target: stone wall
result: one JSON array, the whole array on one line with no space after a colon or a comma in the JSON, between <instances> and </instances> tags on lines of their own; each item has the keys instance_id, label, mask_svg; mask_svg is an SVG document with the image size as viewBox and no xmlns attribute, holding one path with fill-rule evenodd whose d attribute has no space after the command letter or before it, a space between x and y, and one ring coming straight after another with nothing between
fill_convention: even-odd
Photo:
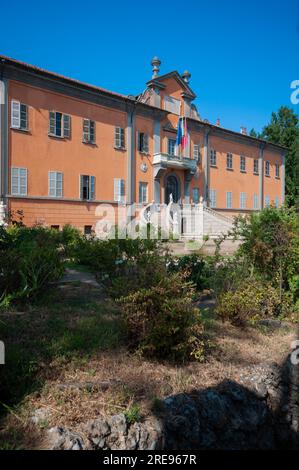
<instances>
[{"instance_id":1,"label":"stone wall","mask_svg":"<svg viewBox=\"0 0 299 470\"><path fill-rule=\"evenodd\" d=\"M157 412L142 422L128 424L123 414L113 416L109 418L96 419L82 425L82 434L78 434L66 429L56 427L49 431L50 445L51 449L86 449L105 450L138 449L155 450L250 449L299 448L298 424L299 420L299 383L298 376L299 368L287 360L282 369L276 364L267 364L255 367L241 377L241 384L227 380L215 387L171 396L162 401Z\"/></svg>"}]
</instances>

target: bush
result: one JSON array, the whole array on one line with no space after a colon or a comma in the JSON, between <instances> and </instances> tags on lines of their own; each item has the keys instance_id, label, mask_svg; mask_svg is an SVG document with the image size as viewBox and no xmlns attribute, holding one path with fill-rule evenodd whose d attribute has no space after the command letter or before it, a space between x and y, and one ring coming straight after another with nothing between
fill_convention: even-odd
<instances>
[{"instance_id":1,"label":"bush","mask_svg":"<svg viewBox=\"0 0 299 470\"><path fill-rule=\"evenodd\" d=\"M161 278L157 284L153 284L147 288L141 288L119 300L122 307L124 319L127 327L130 347L145 356L178 360L190 359L191 355L201 359L203 350L203 342L201 338L202 330L199 315L199 310L193 307L192 302L194 291L190 283L186 281L186 276L180 273L175 273Z\"/></svg>"},{"instance_id":2,"label":"bush","mask_svg":"<svg viewBox=\"0 0 299 470\"><path fill-rule=\"evenodd\" d=\"M7 229L0 228L0 306L7 306L14 301L24 301L36 297L46 286L51 281L58 279L63 273L64 267L62 255L59 249L59 240L55 231L39 227L29 228L21 226L14 226Z\"/></svg>"},{"instance_id":3,"label":"bush","mask_svg":"<svg viewBox=\"0 0 299 470\"><path fill-rule=\"evenodd\" d=\"M171 272L177 272L184 271L188 272L188 277L187 279L195 285L197 290L201 290L209 287L207 280L207 263L201 255L195 254L191 254L189 255L185 255L181 257L173 257L169 259L168 266L168 270Z\"/></svg>"},{"instance_id":4,"label":"bush","mask_svg":"<svg viewBox=\"0 0 299 470\"><path fill-rule=\"evenodd\" d=\"M293 276L299 272L299 224L298 215L295 210L282 207L278 209L272 206L264 209L258 213L254 213L247 217L240 217L236 219L234 233L236 237L243 239L243 242L239 249L239 254L251 264L253 272L260 274L274 285L282 289L289 290L289 283Z\"/></svg>"},{"instance_id":5,"label":"bush","mask_svg":"<svg viewBox=\"0 0 299 470\"><path fill-rule=\"evenodd\" d=\"M227 291L220 294L216 308L216 314L223 320L229 320L233 324L239 326L243 326L248 322L253 322L260 319L272 317L285 317L290 315L293 311L291 300L290 296L285 292L281 300L279 290L274 288L269 282L265 282L252 278L248 278L240 282L238 287L234 290Z\"/></svg>"}]
</instances>

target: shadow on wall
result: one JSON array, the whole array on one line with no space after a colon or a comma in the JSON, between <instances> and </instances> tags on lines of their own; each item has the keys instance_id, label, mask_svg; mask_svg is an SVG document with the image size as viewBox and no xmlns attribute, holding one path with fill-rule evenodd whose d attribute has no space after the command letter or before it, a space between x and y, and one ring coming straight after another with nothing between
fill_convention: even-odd
<instances>
[{"instance_id":1,"label":"shadow on wall","mask_svg":"<svg viewBox=\"0 0 299 470\"><path fill-rule=\"evenodd\" d=\"M293 365L288 358L281 369L277 364L261 366L252 374L250 389L230 380L223 382L216 387L198 391L170 396L160 403L159 410L155 410L155 414L162 424L164 439L163 448L168 450L223 449L231 450L254 449L299 449L299 435L298 431L299 415L299 365Z\"/></svg>"}]
</instances>

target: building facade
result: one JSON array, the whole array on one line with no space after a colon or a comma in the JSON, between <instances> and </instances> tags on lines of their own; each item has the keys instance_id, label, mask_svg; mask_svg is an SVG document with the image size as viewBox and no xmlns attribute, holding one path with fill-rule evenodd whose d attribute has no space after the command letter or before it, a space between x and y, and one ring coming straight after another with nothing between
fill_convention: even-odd
<instances>
[{"instance_id":1,"label":"building facade","mask_svg":"<svg viewBox=\"0 0 299 470\"><path fill-rule=\"evenodd\" d=\"M211 209L228 216L259 210L269 204L281 205L284 201L285 169L284 160L285 148L248 136L244 128L239 133L222 128L219 123L214 125L201 118L193 102L196 97L190 86L190 75L187 71L181 75L176 71L159 76L160 60L153 58L153 75L144 92L137 96L125 96L58 75L0 55L1 144L0 149L0 200L12 215L22 211L25 225L42 224L58 228L68 223L88 232L94 227L98 217L96 209L100 204L121 205L125 206L135 203L138 210L153 201L156 205L168 203L170 199L180 204L198 204L201 197ZM187 118L188 141L183 151L175 144L179 116Z\"/></svg>"}]
</instances>

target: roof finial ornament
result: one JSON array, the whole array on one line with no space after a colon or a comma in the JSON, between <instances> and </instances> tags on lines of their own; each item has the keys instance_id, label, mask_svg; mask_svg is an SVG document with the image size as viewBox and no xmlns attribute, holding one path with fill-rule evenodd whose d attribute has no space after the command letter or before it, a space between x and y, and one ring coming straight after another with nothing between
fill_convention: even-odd
<instances>
[{"instance_id":1,"label":"roof finial ornament","mask_svg":"<svg viewBox=\"0 0 299 470\"><path fill-rule=\"evenodd\" d=\"M152 79L153 77L153 79L157 77L160 69L161 62L157 56L156 56L152 59L151 64L153 67L152 71L153 71Z\"/></svg>"},{"instance_id":2,"label":"roof finial ornament","mask_svg":"<svg viewBox=\"0 0 299 470\"><path fill-rule=\"evenodd\" d=\"M191 73L187 70L185 70L182 75L182 77L186 84L188 84L191 77Z\"/></svg>"}]
</instances>

